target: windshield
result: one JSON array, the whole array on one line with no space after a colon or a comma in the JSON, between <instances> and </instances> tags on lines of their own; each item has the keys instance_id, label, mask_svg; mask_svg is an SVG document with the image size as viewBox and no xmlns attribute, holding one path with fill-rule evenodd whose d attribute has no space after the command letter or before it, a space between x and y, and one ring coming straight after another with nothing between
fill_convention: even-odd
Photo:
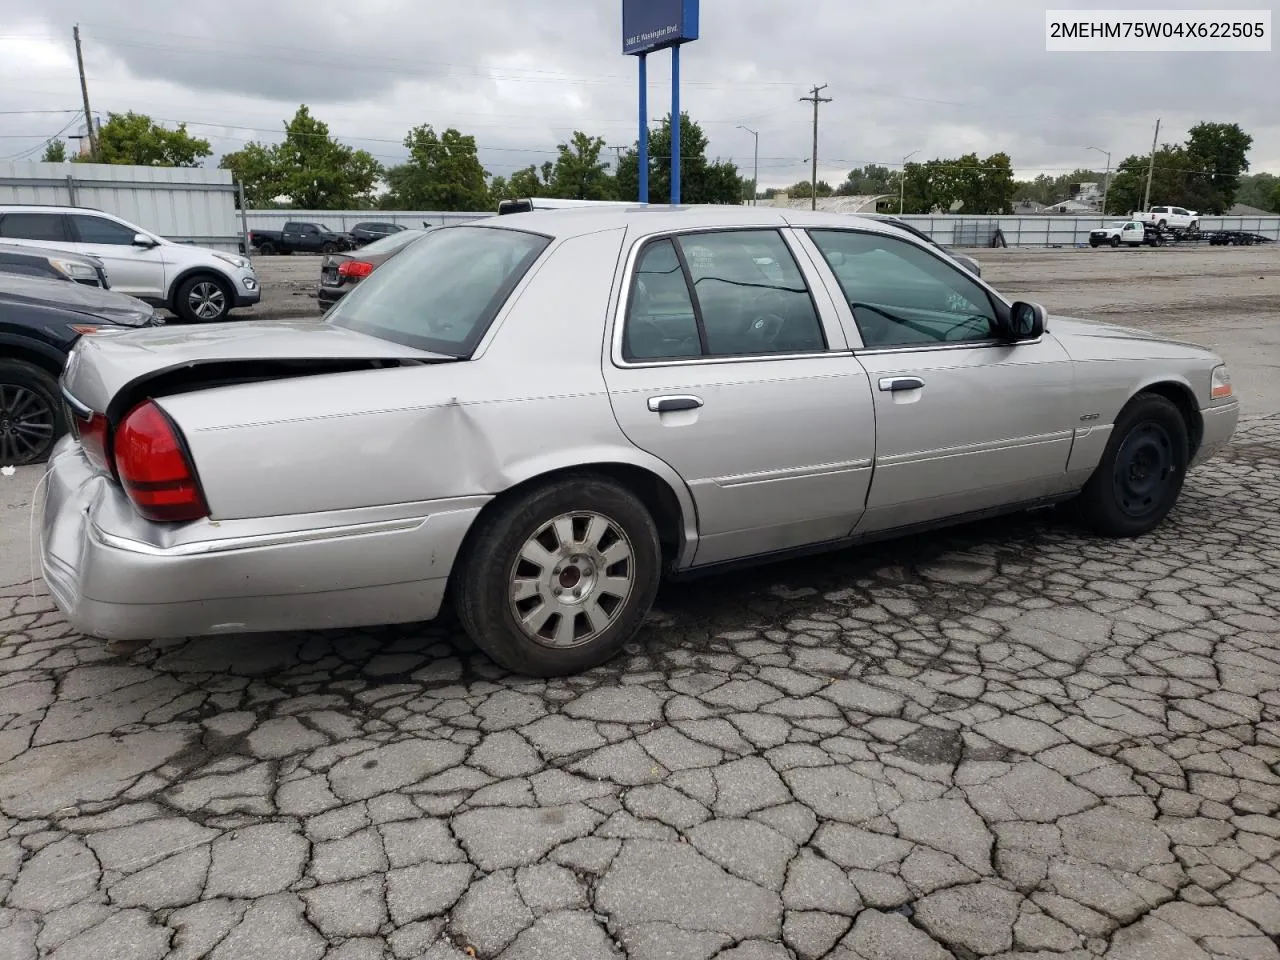
<instances>
[{"instance_id":1,"label":"windshield","mask_svg":"<svg viewBox=\"0 0 1280 960\"><path fill-rule=\"evenodd\" d=\"M362 247L359 252L362 255L390 253L427 234L428 230L405 230L379 239Z\"/></svg>"},{"instance_id":2,"label":"windshield","mask_svg":"<svg viewBox=\"0 0 1280 960\"><path fill-rule=\"evenodd\" d=\"M469 357L516 285L550 242L546 237L521 231L471 226L435 228L404 252L388 261L341 300L326 317L330 323L408 346L456 357Z\"/></svg>"}]
</instances>

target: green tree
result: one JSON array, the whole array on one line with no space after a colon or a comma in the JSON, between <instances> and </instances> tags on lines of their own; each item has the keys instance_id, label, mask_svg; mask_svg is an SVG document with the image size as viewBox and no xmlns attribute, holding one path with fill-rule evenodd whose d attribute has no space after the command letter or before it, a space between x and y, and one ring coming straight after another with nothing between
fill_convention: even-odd
<instances>
[{"instance_id":1,"label":"green tree","mask_svg":"<svg viewBox=\"0 0 1280 960\"><path fill-rule=\"evenodd\" d=\"M168 129L156 123L148 116L130 111L122 114L110 113L107 122L100 126L97 135L97 152L92 156L77 156L73 162L94 162L115 164L170 167L198 167L202 159L211 155L212 151L209 141L193 136L187 132L185 124L178 124L177 129Z\"/></svg>"},{"instance_id":2,"label":"green tree","mask_svg":"<svg viewBox=\"0 0 1280 960\"><path fill-rule=\"evenodd\" d=\"M66 144L61 140L55 139L48 142L41 157L41 162L54 163L67 162Z\"/></svg>"},{"instance_id":3,"label":"green tree","mask_svg":"<svg viewBox=\"0 0 1280 960\"><path fill-rule=\"evenodd\" d=\"M269 208L286 191L284 172L275 152L275 147L252 142L240 150L224 155L219 164L221 168L232 171L234 179L243 186L246 204L251 208Z\"/></svg>"},{"instance_id":4,"label":"green tree","mask_svg":"<svg viewBox=\"0 0 1280 960\"><path fill-rule=\"evenodd\" d=\"M1270 200L1269 208L1276 213L1280 213L1280 182L1277 182L1273 189Z\"/></svg>"},{"instance_id":5,"label":"green tree","mask_svg":"<svg viewBox=\"0 0 1280 960\"><path fill-rule=\"evenodd\" d=\"M590 136L580 131L574 131L569 141L558 145L559 154L555 162L550 180L550 195L561 199L600 200L613 199L616 195L614 181L608 170L608 164L599 158L605 144L604 138Z\"/></svg>"},{"instance_id":6,"label":"green tree","mask_svg":"<svg viewBox=\"0 0 1280 960\"><path fill-rule=\"evenodd\" d=\"M553 171L544 163L542 172L534 165L515 171L508 180L508 192L512 198L525 199L550 196L550 175Z\"/></svg>"},{"instance_id":7,"label":"green tree","mask_svg":"<svg viewBox=\"0 0 1280 960\"><path fill-rule=\"evenodd\" d=\"M496 175L491 178L488 188L489 198L491 204L496 204L502 200L512 198L512 194L506 178L501 176Z\"/></svg>"},{"instance_id":8,"label":"green tree","mask_svg":"<svg viewBox=\"0 0 1280 960\"><path fill-rule=\"evenodd\" d=\"M385 202L401 209L418 209L448 211L477 211L487 209L491 203L486 171L479 161L475 138L450 127L438 136L428 123L412 128L403 141L410 154L407 162L388 171L386 177L390 192Z\"/></svg>"},{"instance_id":9,"label":"green tree","mask_svg":"<svg viewBox=\"0 0 1280 960\"><path fill-rule=\"evenodd\" d=\"M382 168L369 152L339 143L330 136L328 125L312 116L305 103L285 125L285 138L272 149L281 172L282 192L295 208L316 210L347 209L371 202L374 188L382 173Z\"/></svg>"},{"instance_id":10,"label":"green tree","mask_svg":"<svg viewBox=\"0 0 1280 960\"><path fill-rule=\"evenodd\" d=\"M813 193L811 181L807 180L802 180L787 188L786 191L790 199L809 199ZM816 186L818 198L831 197L835 192L829 183L823 180L819 180Z\"/></svg>"},{"instance_id":11,"label":"green tree","mask_svg":"<svg viewBox=\"0 0 1280 960\"><path fill-rule=\"evenodd\" d=\"M898 193L900 174L882 165L871 164L851 170L845 181L836 187L835 194L843 196L861 196L894 194Z\"/></svg>"},{"instance_id":12,"label":"green tree","mask_svg":"<svg viewBox=\"0 0 1280 960\"><path fill-rule=\"evenodd\" d=\"M1247 154L1254 139L1237 124L1203 122L1191 127L1185 149L1189 167L1187 189L1190 198L1183 202L1202 213L1221 215L1233 205L1240 183L1240 175L1249 169Z\"/></svg>"},{"instance_id":13,"label":"green tree","mask_svg":"<svg viewBox=\"0 0 1280 960\"><path fill-rule=\"evenodd\" d=\"M1235 198L1235 202L1261 209L1270 209L1273 191L1280 183L1280 179L1274 175L1266 172L1261 172L1256 174L1241 176L1240 181L1240 187Z\"/></svg>"},{"instance_id":14,"label":"green tree","mask_svg":"<svg viewBox=\"0 0 1280 960\"><path fill-rule=\"evenodd\" d=\"M1118 165L1111 181L1107 212L1121 215L1142 210L1149 168L1151 173L1150 205L1183 204L1195 209L1188 196L1187 175L1190 165L1185 149L1178 144L1164 144L1156 151L1153 165L1151 155L1130 155Z\"/></svg>"},{"instance_id":15,"label":"green tree","mask_svg":"<svg viewBox=\"0 0 1280 960\"><path fill-rule=\"evenodd\" d=\"M698 125L682 112L681 121L681 201L690 204L739 204L743 193L743 179L731 162L709 161L706 156L707 139ZM671 119L669 115L649 133L649 202L669 203L671 176ZM639 196L639 174L638 149L634 147L624 153L618 164L616 178L618 198L629 199Z\"/></svg>"},{"instance_id":16,"label":"green tree","mask_svg":"<svg viewBox=\"0 0 1280 960\"><path fill-rule=\"evenodd\" d=\"M1014 181L1013 201L1033 201L1047 206L1070 197L1071 184L1094 182L1103 187L1106 177L1105 172L1078 168L1072 172L1055 176L1040 174L1032 180Z\"/></svg>"},{"instance_id":17,"label":"green tree","mask_svg":"<svg viewBox=\"0 0 1280 960\"><path fill-rule=\"evenodd\" d=\"M948 212L955 208L967 215L994 215L1011 213L1014 193L1014 183L1010 158L1005 153L997 153L983 160L971 153L955 159L936 159L921 163L908 163L904 169L903 212L910 213Z\"/></svg>"}]
</instances>

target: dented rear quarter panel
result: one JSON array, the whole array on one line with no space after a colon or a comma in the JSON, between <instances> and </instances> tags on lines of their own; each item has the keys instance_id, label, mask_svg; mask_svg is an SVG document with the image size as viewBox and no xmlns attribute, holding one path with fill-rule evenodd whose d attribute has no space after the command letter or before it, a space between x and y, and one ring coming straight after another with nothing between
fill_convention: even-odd
<instances>
[{"instance_id":1,"label":"dented rear quarter panel","mask_svg":"<svg viewBox=\"0 0 1280 960\"><path fill-rule=\"evenodd\" d=\"M278 516L500 493L524 480L561 468L596 462L626 463L647 468L668 480L691 518L693 509L682 481L668 466L631 445L614 420L602 373L606 320L625 230L620 228L556 241L513 294L470 361L335 374L227 387L163 398L160 402L184 431L215 520Z\"/></svg>"}]
</instances>

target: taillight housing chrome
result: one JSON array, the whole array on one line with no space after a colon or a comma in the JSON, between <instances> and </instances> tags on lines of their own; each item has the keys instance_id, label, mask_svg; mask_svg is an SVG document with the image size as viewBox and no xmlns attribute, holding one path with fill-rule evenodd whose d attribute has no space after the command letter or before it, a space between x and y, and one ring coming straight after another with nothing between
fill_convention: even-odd
<instances>
[{"instance_id":1,"label":"taillight housing chrome","mask_svg":"<svg viewBox=\"0 0 1280 960\"><path fill-rule=\"evenodd\" d=\"M340 264L338 268L338 275L348 279L357 280L369 276L373 271L374 265L366 261L356 260L347 260Z\"/></svg>"},{"instance_id":2,"label":"taillight housing chrome","mask_svg":"<svg viewBox=\"0 0 1280 960\"><path fill-rule=\"evenodd\" d=\"M191 457L181 433L166 413L153 401L147 400L128 413L114 432L113 448L116 474L138 513L146 519L161 522L184 522L208 517L209 511Z\"/></svg>"}]
</instances>

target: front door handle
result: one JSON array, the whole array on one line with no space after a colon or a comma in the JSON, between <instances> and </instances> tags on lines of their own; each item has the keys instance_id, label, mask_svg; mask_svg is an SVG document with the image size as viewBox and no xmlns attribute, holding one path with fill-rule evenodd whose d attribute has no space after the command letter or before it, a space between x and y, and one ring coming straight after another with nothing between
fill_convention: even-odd
<instances>
[{"instance_id":1,"label":"front door handle","mask_svg":"<svg viewBox=\"0 0 1280 960\"><path fill-rule=\"evenodd\" d=\"M879 380L878 386L881 391L892 392L919 389L924 387L924 381L917 377L886 377Z\"/></svg>"},{"instance_id":2,"label":"front door handle","mask_svg":"<svg viewBox=\"0 0 1280 960\"><path fill-rule=\"evenodd\" d=\"M702 398L690 395L680 395L678 396L671 396L649 397L648 402L648 408L651 412L662 413L697 409L703 406Z\"/></svg>"}]
</instances>

